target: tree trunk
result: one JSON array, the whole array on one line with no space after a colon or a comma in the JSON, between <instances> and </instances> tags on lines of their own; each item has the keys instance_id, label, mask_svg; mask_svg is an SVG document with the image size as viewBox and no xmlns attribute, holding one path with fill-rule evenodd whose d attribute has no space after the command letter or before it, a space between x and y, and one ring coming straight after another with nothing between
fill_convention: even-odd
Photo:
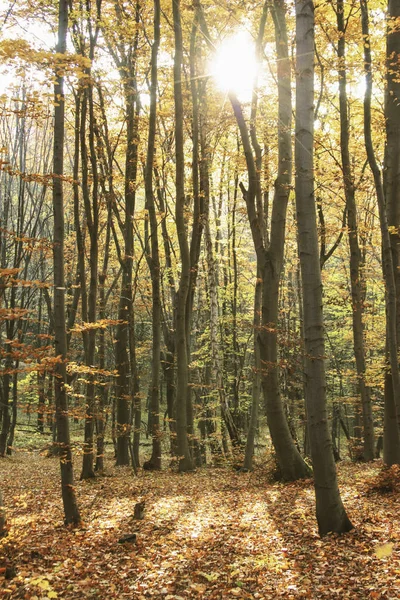
<instances>
[{"instance_id":1,"label":"tree trunk","mask_svg":"<svg viewBox=\"0 0 400 600\"><path fill-rule=\"evenodd\" d=\"M400 324L397 320L399 279L398 264L395 251L396 245L396 235L392 235L392 239L389 232L389 224L397 221L390 207L394 205L386 202L385 195L393 198L393 188L390 182L393 174L393 164L388 156L384 190L381 171L376 158L372 139L371 116L372 79L372 63L369 32L369 23L368 8L366 0L360 0L362 19L362 31L364 39L364 67L366 88L364 98L364 136L368 162L373 175L378 206L382 244L382 261L385 284L386 325L386 352L389 358L389 367L385 375L385 389L384 394L385 402L384 425L384 462L390 465L400 463L400 432L398 424L399 413L398 400L400 396L400 376L397 355L399 329ZM387 118L387 125L388 153L390 145L398 143L398 130L391 133L391 123L397 119L397 127L400 127L400 118L397 103L392 104L390 92L387 91L388 97L386 106ZM394 87L399 94L399 86L388 72L388 89ZM397 43L400 44L400 35L393 32L389 37L397 36ZM391 52L389 38L387 53ZM394 245L392 250L392 240Z\"/></svg>"},{"instance_id":2,"label":"tree trunk","mask_svg":"<svg viewBox=\"0 0 400 600\"><path fill-rule=\"evenodd\" d=\"M131 395L133 386L130 382L132 378L136 378L136 374L130 372L133 347L129 353L130 344L133 334L131 330L134 325L133 313L132 273L134 249L133 226L133 218L135 210L138 157L138 143L139 107L136 77L136 57L139 27L137 26L134 45L118 64L121 79L124 83L125 107L127 127L127 143L125 161L125 217L123 229L124 241L124 255L120 257L122 272L122 279L119 303L115 351L117 376L116 391L116 417L117 465L128 465L130 458L129 443L131 427ZM136 2L136 24L140 19L140 5ZM116 2L115 7L118 14L119 8Z\"/></svg>"},{"instance_id":3,"label":"tree trunk","mask_svg":"<svg viewBox=\"0 0 400 600\"><path fill-rule=\"evenodd\" d=\"M151 274L152 298L152 376L149 411L151 416L152 453L147 466L156 469L161 469L161 443L160 420L160 366L161 344L161 308L160 285L160 265L157 216L156 211L153 184L153 171L155 152L156 118L157 110L157 59L160 40L160 0L154 0L154 37L151 54L150 109L147 154L145 169L145 185L146 205L149 215L151 237L150 242L151 250L148 258L148 262Z\"/></svg>"},{"instance_id":4,"label":"tree trunk","mask_svg":"<svg viewBox=\"0 0 400 600\"><path fill-rule=\"evenodd\" d=\"M182 70L183 52L181 19L180 0L172 0L175 43L174 70L175 133L175 153L176 169L175 174L176 196L175 214L177 233L179 243L181 263L181 271L179 287L176 299L176 351L177 373L176 387L177 391L176 402L177 443L179 467L180 472L193 470L193 462L189 447L187 425L188 369L186 307L190 283L190 257L187 236L187 228L184 214L185 208L184 167L183 103L182 90Z\"/></svg>"},{"instance_id":5,"label":"tree trunk","mask_svg":"<svg viewBox=\"0 0 400 600\"><path fill-rule=\"evenodd\" d=\"M361 401L363 432L363 451L362 458L366 461L373 461L375 452L374 429L371 396L371 391L365 380L366 370L364 335L363 309L365 297L365 285L362 260L358 237L357 209L356 205L354 179L350 163L348 101L347 96L345 20L344 13L344 0L337 0L337 8L336 12L339 37L337 45L337 52L339 65L338 72L340 116L340 143L343 179L346 202L348 231L350 254L350 276L352 303L352 322L354 351L356 363L357 379ZM355 406L356 412L359 406Z\"/></svg>"},{"instance_id":6,"label":"tree trunk","mask_svg":"<svg viewBox=\"0 0 400 600\"><path fill-rule=\"evenodd\" d=\"M385 429L384 452L384 460L389 464L398 463L400 456L399 442L400 428L400 382L397 357L400 337L400 193L400 108L398 100L400 96L400 83L398 75L398 67L400 56L400 31L396 23L400 17L400 6L397 0L389 0L387 18L386 80L385 110L386 124L386 141L384 167L384 193L385 197L387 221L390 233L390 242L393 265L393 271L395 291L395 299L391 287L387 290L390 300L390 313L388 313L388 342L392 380L392 385L384 388L389 394L384 400L390 414L396 413L398 428L397 439L388 436L389 432L395 429ZM390 416L386 415L385 426ZM392 325L395 318L396 326Z\"/></svg>"},{"instance_id":7,"label":"tree trunk","mask_svg":"<svg viewBox=\"0 0 400 600\"><path fill-rule=\"evenodd\" d=\"M55 365L55 399L57 426L57 442L61 451L60 460L62 495L64 507L65 523L77 525L81 522L75 494L69 427L68 408L68 399L66 389L67 340L65 324L65 294L64 271L64 213L63 190L64 158L64 115L65 105L63 87L63 78L57 70L55 74L54 97L54 133L53 142L54 146L53 163L53 204L54 226L53 249L54 285L54 322L55 354L57 358ZM59 6L57 54L62 54L66 53L66 43L68 20L68 4L66 0L59 0Z\"/></svg>"},{"instance_id":8,"label":"tree trunk","mask_svg":"<svg viewBox=\"0 0 400 600\"><path fill-rule=\"evenodd\" d=\"M350 530L352 525L347 516L339 492L331 439L329 435L326 401L324 330L322 307L322 288L314 195L313 134L314 104L314 4L308 0L299 0L296 4L296 119L295 156L296 178L295 184L298 233L298 243L302 278L305 349L306 404L316 499L316 512L320 536L332 532L342 533Z\"/></svg>"},{"instance_id":9,"label":"tree trunk","mask_svg":"<svg viewBox=\"0 0 400 600\"><path fill-rule=\"evenodd\" d=\"M261 278L257 277L254 295L254 308L253 315L254 337L254 362L252 388L252 401L249 428L246 441L245 453L243 467L244 471L251 471L253 467L254 444L257 431L258 423L259 409L261 386L261 374L260 351L258 339L260 326L260 322L262 295L262 283Z\"/></svg>"},{"instance_id":10,"label":"tree trunk","mask_svg":"<svg viewBox=\"0 0 400 600\"><path fill-rule=\"evenodd\" d=\"M18 374L19 360L15 360L15 371L13 374L13 380L12 403L12 416L7 443L7 454L11 456L14 440L15 430L17 422L17 416L18 394Z\"/></svg>"}]
</instances>

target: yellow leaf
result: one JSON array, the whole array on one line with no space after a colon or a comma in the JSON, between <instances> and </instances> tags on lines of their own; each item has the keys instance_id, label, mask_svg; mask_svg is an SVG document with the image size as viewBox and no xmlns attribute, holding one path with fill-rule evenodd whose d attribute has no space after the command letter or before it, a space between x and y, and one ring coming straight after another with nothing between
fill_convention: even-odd
<instances>
[{"instance_id":1,"label":"yellow leaf","mask_svg":"<svg viewBox=\"0 0 400 600\"><path fill-rule=\"evenodd\" d=\"M45 590L49 589L50 586L49 581L44 579L44 580L39 581L37 584L41 589Z\"/></svg>"},{"instance_id":2,"label":"yellow leaf","mask_svg":"<svg viewBox=\"0 0 400 600\"><path fill-rule=\"evenodd\" d=\"M49 591L47 596L48 598L52 598L53 599L58 597L58 596L57 592L53 591Z\"/></svg>"},{"instance_id":3,"label":"yellow leaf","mask_svg":"<svg viewBox=\"0 0 400 600\"><path fill-rule=\"evenodd\" d=\"M201 572L197 573L211 583L219 579L220 577L220 573L216 572L208 574L209 573Z\"/></svg>"},{"instance_id":4,"label":"yellow leaf","mask_svg":"<svg viewBox=\"0 0 400 600\"><path fill-rule=\"evenodd\" d=\"M379 558L384 558L390 556L391 556L393 549L393 543L386 543L375 548L375 555Z\"/></svg>"}]
</instances>

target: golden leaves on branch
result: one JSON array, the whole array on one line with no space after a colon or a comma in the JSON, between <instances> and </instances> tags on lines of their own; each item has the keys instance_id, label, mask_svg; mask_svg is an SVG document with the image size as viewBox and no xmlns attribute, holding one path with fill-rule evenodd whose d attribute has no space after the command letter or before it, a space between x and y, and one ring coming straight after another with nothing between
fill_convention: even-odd
<instances>
[{"instance_id":1,"label":"golden leaves on branch","mask_svg":"<svg viewBox=\"0 0 400 600\"><path fill-rule=\"evenodd\" d=\"M70 53L56 53L46 50L36 50L28 41L21 39L5 39L0 42L0 61L4 63L17 63L21 61L25 64L33 64L40 68L54 72L57 76L72 75L78 79L88 76L86 70L92 65L90 59L81 55Z\"/></svg>"},{"instance_id":2,"label":"golden leaves on branch","mask_svg":"<svg viewBox=\"0 0 400 600\"><path fill-rule=\"evenodd\" d=\"M74 326L70 331L72 333L80 333L95 329L105 329L109 326L115 326L121 324L127 324L127 322L116 319L103 319L93 322L83 322Z\"/></svg>"}]
</instances>

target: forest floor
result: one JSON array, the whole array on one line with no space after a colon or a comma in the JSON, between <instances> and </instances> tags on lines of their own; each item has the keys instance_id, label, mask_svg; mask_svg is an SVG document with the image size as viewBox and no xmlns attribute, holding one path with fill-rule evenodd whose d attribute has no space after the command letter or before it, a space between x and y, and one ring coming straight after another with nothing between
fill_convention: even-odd
<instances>
[{"instance_id":1,"label":"forest floor","mask_svg":"<svg viewBox=\"0 0 400 600\"><path fill-rule=\"evenodd\" d=\"M0 598L22 598L32 600L47 598L108 600L113 598L140 600L149 598L169 600L197 599L257 599L296 598L355 600L400 598L400 565L399 472L384 480L379 476L382 466L380 460L368 465L340 464L338 468L342 498L355 529L344 536L329 535L320 540L316 529L313 486L311 480L285 485L271 482L267 472L261 469L245 474L226 469L206 469L183 475L165 471L159 473L141 472L136 478L129 469L108 465L108 476L75 484L84 524L80 529L64 528L60 492L58 460L35 453L21 451L0 461L0 486L4 494L9 532L0 542ZM133 520L134 504L143 500L146 504L144 520ZM136 543L117 543L121 536L137 533Z\"/></svg>"}]
</instances>

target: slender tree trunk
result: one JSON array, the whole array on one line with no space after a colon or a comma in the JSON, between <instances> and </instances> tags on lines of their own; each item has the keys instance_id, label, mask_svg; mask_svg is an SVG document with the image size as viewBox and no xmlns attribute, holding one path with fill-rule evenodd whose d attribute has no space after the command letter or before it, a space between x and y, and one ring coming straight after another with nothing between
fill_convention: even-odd
<instances>
[{"instance_id":1,"label":"slender tree trunk","mask_svg":"<svg viewBox=\"0 0 400 600\"><path fill-rule=\"evenodd\" d=\"M12 378L13 383L12 394L12 415L7 443L7 454L11 456L14 440L15 430L17 422L17 414L18 392L18 374L19 360L15 360L15 371Z\"/></svg>"},{"instance_id":2,"label":"slender tree trunk","mask_svg":"<svg viewBox=\"0 0 400 600\"><path fill-rule=\"evenodd\" d=\"M182 39L180 0L172 0L175 43L174 72L175 129L175 152L176 170L175 175L176 195L175 218L180 251L181 265L181 271L179 287L176 300L176 334L177 390L176 403L177 447L180 472L188 471L193 469L193 462L189 446L187 426L188 368L188 356L187 352L188 346L186 320L186 307L190 282L190 257L187 236L187 229L185 217L184 158L183 116L182 77L183 48Z\"/></svg>"},{"instance_id":3,"label":"slender tree trunk","mask_svg":"<svg viewBox=\"0 0 400 600\"><path fill-rule=\"evenodd\" d=\"M130 458L129 443L131 427L131 397L133 385L130 385L130 380L136 377L136 373L131 373L131 365L134 360L132 354L133 348L129 349L133 334L132 329L134 325L133 310L132 274L134 250L133 219L135 209L138 156L138 137L139 105L137 95L136 68L135 62L138 43L138 35L139 27L137 27L134 46L118 65L124 85L126 108L127 134L127 143L125 163L125 218L123 232L125 245L124 254L121 258L122 278L118 312L118 321L115 350L117 376L116 393L116 427L117 449L117 465L128 465ZM136 22L139 23L140 15L140 5L136 2ZM116 3L116 10L119 10Z\"/></svg>"},{"instance_id":4,"label":"slender tree trunk","mask_svg":"<svg viewBox=\"0 0 400 600\"><path fill-rule=\"evenodd\" d=\"M340 497L328 423L326 401L324 330L322 308L322 288L314 195L313 134L314 104L314 6L311 0L299 0L296 4L296 121L295 156L296 178L295 183L299 254L300 258L303 298L305 350L306 403L311 452L313 464L316 501L316 511L319 533L323 535L332 532L342 533L350 530L352 525L347 516Z\"/></svg>"},{"instance_id":5,"label":"slender tree trunk","mask_svg":"<svg viewBox=\"0 0 400 600\"><path fill-rule=\"evenodd\" d=\"M89 109L89 149L92 177L91 201L89 195L89 186L82 184L85 208L86 221L89 233L90 248L89 253L89 265L90 273L87 311L88 323L95 323L97 316L98 265L98 236L99 232L98 215L98 173L94 134L95 125L93 99L93 84L90 84L87 90L87 97ZM81 479L86 479L94 477L94 417L95 389L94 374L87 372L85 423ZM90 328L87 334L87 343L85 355L85 362L89 372L94 365L95 361L96 335L96 328ZM86 140L82 139L82 161L83 171L88 171Z\"/></svg>"},{"instance_id":6,"label":"slender tree trunk","mask_svg":"<svg viewBox=\"0 0 400 600\"><path fill-rule=\"evenodd\" d=\"M45 384L46 372L38 371L37 374L38 401L37 424L37 428L40 433L44 434L45 414Z\"/></svg>"},{"instance_id":7,"label":"slender tree trunk","mask_svg":"<svg viewBox=\"0 0 400 600\"><path fill-rule=\"evenodd\" d=\"M152 455L146 466L155 469L161 469L161 443L160 420L160 366L161 344L161 308L160 285L160 265L157 216L156 211L153 184L153 172L155 152L156 119L157 109L157 59L160 40L160 0L154 0L154 37L151 56L150 109L147 154L145 169L145 183L146 205L149 215L151 237L150 241L151 251L148 259L151 275L152 295L152 376L149 411L151 416Z\"/></svg>"},{"instance_id":8,"label":"slender tree trunk","mask_svg":"<svg viewBox=\"0 0 400 600\"><path fill-rule=\"evenodd\" d=\"M108 402L108 385L101 383L97 386L98 392L98 404L96 416L96 459L95 468L96 472L102 474L104 470L105 434L106 424L106 409ZM105 283L107 275L108 261L110 243L111 227L111 207L109 207L104 256L102 270L99 276L99 315L100 319L106 319L106 314ZM106 354L105 331L102 327L99 333L98 349L99 365L99 370L104 371L106 367Z\"/></svg>"},{"instance_id":9,"label":"slender tree trunk","mask_svg":"<svg viewBox=\"0 0 400 600\"><path fill-rule=\"evenodd\" d=\"M259 409L261 385L261 376L260 351L258 338L261 320L262 288L262 282L257 272L257 278L254 295L254 309L253 316L254 338L254 362L252 388L252 400L250 420L246 443L243 470L247 471L251 471L253 467L253 463L254 447L258 424Z\"/></svg>"},{"instance_id":10,"label":"slender tree trunk","mask_svg":"<svg viewBox=\"0 0 400 600\"><path fill-rule=\"evenodd\" d=\"M203 92L206 83L200 79L199 68L198 25L197 11L195 12L190 39L190 53L189 57L190 67L190 82L192 102L192 162L193 214L189 252L190 260L190 276L186 307L186 332L188 347L188 364L191 360L191 336L194 298L197 280L202 236L204 226L206 198L203 187L208 184L204 180L206 171L208 179L208 158L205 146L205 134L206 120L203 114L206 104ZM194 413L192 393L192 386L189 384L187 401L188 431L191 450L196 467L202 465L202 457L198 440L194 430ZM189 383L193 373L189 370ZM200 146L202 150L202 156L200 160Z\"/></svg>"},{"instance_id":11,"label":"slender tree trunk","mask_svg":"<svg viewBox=\"0 0 400 600\"><path fill-rule=\"evenodd\" d=\"M337 0L337 8L336 12L339 37L337 44L337 50L339 65L338 72L340 116L340 142L343 178L347 212L348 233L350 252L350 276L352 303L352 321L354 350L356 365L358 386L361 398L362 421L363 427L363 451L362 458L366 461L373 461L375 452L374 429L371 396L371 391L365 380L366 368L364 334L363 309L365 294L365 281L361 254L358 237L357 210L355 196L354 176L351 169L349 145L349 131L350 127L348 113L348 102L347 93L345 20L344 13L344 0ZM359 406L355 405L356 412Z\"/></svg>"},{"instance_id":12,"label":"slender tree trunk","mask_svg":"<svg viewBox=\"0 0 400 600\"><path fill-rule=\"evenodd\" d=\"M176 415L176 401L175 374L175 344L176 340L175 329L175 320L176 298L175 284L172 272L172 265L171 246L166 224L167 208L164 198L165 193L159 171L155 166L154 170L158 202L158 206L161 217L161 226L165 259L165 269L167 273L168 287L171 303L173 308L172 327L170 326L166 317L163 320L163 334L166 351L162 364L166 389L167 410L170 435L170 444L171 456L177 456Z\"/></svg>"},{"instance_id":13,"label":"slender tree trunk","mask_svg":"<svg viewBox=\"0 0 400 600\"><path fill-rule=\"evenodd\" d=\"M7 534L6 525L6 514L3 502L3 498L1 490L0 491L0 538Z\"/></svg>"},{"instance_id":14,"label":"slender tree trunk","mask_svg":"<svg viewBox=\"0 0 400 600\"><path fill-rule=\"evenodd\" d=\"M11 421L9 409L10 387L10 382L11 378L9 373L6 372L2 377L2 408L3 406L2 415L2 425L0 435L0 456L3 457L6 455L7 447L7 439L9 432L10 425ZM7 358L5 362L5 369L7 370L12 367L12 362Z\"/></svg>"},{"instance_id":15,"label":"slender tree trunk","mask_svg":"<svg viewBox=\"0 0 400 600\"><path fill-rule=\"evenodd\" d=\"M64 214L63 191L64 157L64 114L65 106L63 86L63 79L58 70L55 75L54 96L54 126L53 203L54 225L53 250L54 284L54 319L55 353L57 360L55 367L55 397L57 428L57 442L61 451L60 461L62 494L66 524L72 524L76 525L80 523L80 517L75 495L71 447L69 430L68 401L66 386L67 339L65 324L65 294L64 271ZM58 41L56 49L58 54L65 54L68 20L68 4L66 0L59 0L58 33Z\"/></svg>"}]
</instances>

